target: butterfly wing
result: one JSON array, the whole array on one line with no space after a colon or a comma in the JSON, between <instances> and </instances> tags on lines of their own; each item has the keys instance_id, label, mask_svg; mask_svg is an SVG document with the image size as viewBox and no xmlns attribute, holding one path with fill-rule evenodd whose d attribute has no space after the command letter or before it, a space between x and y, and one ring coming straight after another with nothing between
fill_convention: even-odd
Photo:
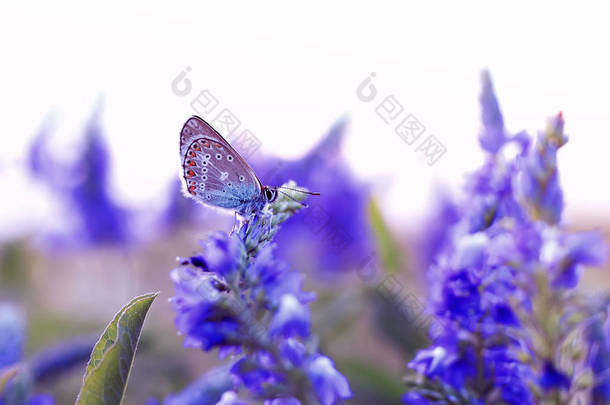
<instances>
[{"instance_id":1,"label":"butterfly wing","mask_svg":"<svg viewBox=\"0 0 610 405\"><path fill-rule=\"evenodd\" d=\"M180 139L180 151L182 159L183 175L187 193L194 198L205 203L225 208L238 209L261 197L262 185L252 169L233 147L215 130L201 118L193 116L183 126Z\"/></svg>"}]
</instances>

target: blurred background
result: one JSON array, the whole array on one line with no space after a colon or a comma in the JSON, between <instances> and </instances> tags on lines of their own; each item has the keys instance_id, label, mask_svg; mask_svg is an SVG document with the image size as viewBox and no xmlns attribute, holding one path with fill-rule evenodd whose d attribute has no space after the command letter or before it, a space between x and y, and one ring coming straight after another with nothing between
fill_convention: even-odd
<instances>
[{"instance_id":1,"label":"blurred background","mask_svg":"<svg viewBox=\"0 0 610 405\"><path fill-rule=\"evenodd\" d=\"M275 185L290 179L323 195L299 218L293 218L278 237L282 257L308 274L308 287L318 292L317 310L323 346L334 356L363 397L386 393L387 404L401 392L399 377L412 353L426 341L421 329L401 320L402 311L379 296L380 268L401 280L403 298L416 296L425 303L425 270L444 223L450 223L464 177L484 161L478 144L480 71L490 69L508 131L538 131L549 116L563 110L570 142L558 155L566 202L565 225L577 229L599 228L608 235L610 192L602 176L609 171L610 97L607 13L586 2L575 5L515 2L502 6L485 2L454 4L311 2L299 6L287 3L123 2L57 2L4 2L0 7L0 298L1 339L17 343L0 355L3 362L26 361L36 366L35 391L54 394L58 403L71 403L78 391L90 343L129 297L151 291L162 291L149 316L128 392L127 404L136 404L180 390L218 360L216 355L182 348L182 338L176 335L169 299L174 292L168 276L178 257L193 254L208 231L231 229L233 214L200 207L183 198L179 189L178 132L188 116L198 114L214 124L247 157L263 182ZM397 124L417 122L417 142L407 142L396 133ZM585 288L600 290L608 285L600 270L587 274ZM76 348L73 361L60 362L66 346ZM368 270L377 275L369 278L361 276Z\"/></svg>"}]
</instances>

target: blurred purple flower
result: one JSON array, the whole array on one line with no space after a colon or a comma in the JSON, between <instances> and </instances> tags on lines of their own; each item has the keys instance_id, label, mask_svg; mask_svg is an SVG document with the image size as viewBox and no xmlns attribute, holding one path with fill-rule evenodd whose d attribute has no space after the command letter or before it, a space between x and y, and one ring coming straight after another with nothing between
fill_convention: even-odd
<instances>
[{"instance_id":1,"label":"blurred purple flower","mask_svg":"<svg viewBox=\"0 0 610 405\"><path fill-rule=\"evenodd\" d=\"M549 269L555 286L566 288L572 288L576 287L583 266L595 266L603 264L606 259L606 248L603 239L599 233L595 232L585 232L569 234L560 234L556 232L547 232L541 252L542 259Z\"/></svg>"},{"instance_id":2,"label":"blurred purple flower","mask_svg":"<svg viewBox=\"0 0 610 405\"><path fill-rule=\"evenodd\" d=\"M279 257L285 260L308 264L312 268L330 272L348 271L357 267L362 259L362 255L373 250L372 240L367 215L367 206L369 202L369 190L367 185L359 183L352 175L341 157L341 145L347 125L346 120L339 120L316 146L300 159L292 161L287 161L267 156L257 158L251 163L264 184L278 185L292 180L322 194L308 199L309 209L302 216L291 218L282 228L276 237L279 248L277 253Z\"/></svg>"},{"instance_id":3,"label":"blurred purple flower","mask_svg":"<svg viewBox=\"0 0 610 405\"><path fill-rule=\"evenodd\" d=\"M467 199L458 208L459 218L447 231L429 272L431 307L444 322L444 329L431 331L432 344L430 348L420 351L408 365L417 373L440 387L449 386L458 393L473 396L484 403L530 404L543 402L546 394L554 389L570 390L574 376L555 366L562 363L563 355L552 349L565 339L560 326L576 312L586 325L588 315L573 307L568 292L577 285L581 268L587 265L600 265L605 259L605 247L599 233L569 233L559 226L563 205L562 191L558 179L556 157L557 150L566 143L561 114L551 119L546 130L538 136L535 145L525 133L506 138L502 120L488 75L483 76L483 131L481 146L490 153L484 166L472 175L466 185ZM498 153L505 143L517 143L519 149L513 159ZM416 385L412 395L404 397L413 403L422 402L426 390L418 391ZM580 324L570 325L569 330L580 328ZM556 324L548 320L557 316Z\"/></svg>"},{"instance_id":4,"label":"blurred purple flower","mask_svg":"<svg viewBox=\"0 0 610 405\"><path fill-rule=\"evenodd\" d=\"M503 118L493 87L490 75L488 71L483 71L481 75L482 90L479 99L481 107L482 129L479 135L479 140L482 148L488 152L494 154L503 146L507 139Z\"/></svg>"},{"instance_id":5,"label":"blurred purple flower","mask_svg":"<svg viewBox=\"0 0 610 405\"><path fill-rule=\"evenodd\" d=\"M530 148L529 153L521 159L519 175L516 179L516 186L520 195L525 201L533 218L543 220L549 223L555 224L560 222L563 205L563 193L560 186L556 158L557 150L567 142L567 137L563 134L564 122L563 117L561 113L550 119L546 131L538 136L536 144Z\"/></svg>"},{"instance_id":6,"label":"blurred purple flower","mask_svg":"<svg viewBox=\"0 0 610 405\"><path fill-rule=\"evenodd\" d=\"M49 121L43 123L42 127L39 129L34 141L30 146L28 153L27 161L28 167L32 175L41 178L48 174L47 170L54 165L53 160L47 145L48 139L52 130L52 126Z\"/></svg>"},{"instance_id":7,"label":"blurred purple flower","mask_svg":"<svg viewBox=\"0 0 610 405\"><path fill-rule=\"evenodd\" d=\"M418 239L418 250L420 261L420 266L426 272L434 262L439 253L450 240L450 235L449 231L454 224L459 220L459 215L458 208L452 199L445 193L440 192L435 199L437 203L433 210L432 214L426 220L424 224L424 228L421 233L422 237Z\"/></svg>"},{"instance_id":8,"label":"blurred purple flower","mask_svg":"<svg viewBox=\"0 0 610 405\"><path fill-rule=\"evenodd\" d=\"M89 359L91 352L99 336L81 336L67 339L47 348L32 356L28 361L30 372L35 381L39 382L58 375L69 370L78 365L84 366Z\"/></svg>"},{"instance_id":9,"label":"blurred purple flower","mask_svg":"<svg viewBox=\"0 0 610 405\"><path fill-rule=\"evenodd\" d=\"M107 148L103 140L103 136L99 121L99 112L95 111L84 130L83 136L85 143L76 161L67 164L57 161L48 149L48 131L43 129L33 143L29 153L29 164L32 174L37 178L48 185L52 191L63 200L77 220L78 227L69 237L70 241L60 237L54 238L67 244L81 244L92 245L110 243L121 243L129 240L128 212L116 204L112 198L110 192L108 160L109 156Z\"/></svg>"}]
</instances>

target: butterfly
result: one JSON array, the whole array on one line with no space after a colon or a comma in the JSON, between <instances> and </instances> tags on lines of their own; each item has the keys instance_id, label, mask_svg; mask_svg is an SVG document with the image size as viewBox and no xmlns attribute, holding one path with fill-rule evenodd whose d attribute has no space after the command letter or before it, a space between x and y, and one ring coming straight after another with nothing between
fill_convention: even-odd
<instances>
[{"instance_id":1,"label":"butterfly","mask_svg":"<svg viewBox=\"0 0 610 405\"><path fill-rule=\"evenodd\" d=\"M311 195L320 195L316 193L275 186L264 186L245 160L213 127L198 116L191 116L182 127L180 138L180 154L182 161L183 176L186 195L204 204L230 209L245 217L259 212L269 203L273 203L277 198L278 192L287 195L279 189L287 189Z\"/></svg>"}]
</instances>

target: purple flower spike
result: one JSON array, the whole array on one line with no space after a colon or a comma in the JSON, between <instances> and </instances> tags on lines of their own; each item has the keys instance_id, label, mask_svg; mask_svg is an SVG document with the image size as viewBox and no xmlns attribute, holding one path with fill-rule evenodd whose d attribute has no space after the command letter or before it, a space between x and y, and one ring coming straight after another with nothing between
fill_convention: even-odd
<instances>
[{"instance_id":1,"label":"purple flower spike","mask_svg":"<svg viewBox=\"0 0 610 405\"><path fill-rule=\"evenodd\" d=\"M603 264L607 255L601 235L592 232L568 233L560 224L563 207L563 192L560 186L556 153L567 141L562 113L550 119L545 130L534 141L524 132L511 136L506 135L502 118L488 73L484 73L481 100L483 112L483 130L480 137L481 145L489 154L483 167L472 175L466 186L467 199L456 208L457 218L438 240L443 241L429 271L430 306L445 328L431 333L432 345L418 353L409 365L416 375L403 399L405 404L454 403L527 405L561 402L589 389L593 405L605 403L603 399L608 392L608 340L603 334L600 319L610 306L606 296L604 310L589 308L588 300L575 290L583 267ZM581 341L571 332L584 330L591 345L586 363L579 353ZM513 158L497 152L508 141L520 148ZM578 377L590 371L594 374L595 386Z\"/></svg>"},{"instance_id":2,"label":"purple flower spike","mask_svg":"<svg viewBox=\"0 0 610 405\"><path fill-rule=\"evenodd\" d=\"M61 247L86 246L94 246L102 244L119 244L131 241L130 214L115 202L110 191L109 168L110 155L103 138L103 133L99 119L99 111L95 110L83 132L84 144L76 160L70 163L60 162L48 149L48 129L44 128L32 145L29 152L30 169L35 177L46 184L65 204L70 214L74 216L75 228L58 235L51 235L51 240Z\"/></svg>"},{"instance_id":3,"label":"purple flower spike","mask_svg":"<svg viewBox=\"0 0 610 405\"><path fill-rule=\"evenodd\" d=\"M491 77L488 71L483 71L481 75L482 90L479 99L481 107L482 129L479 135L479 140L482 148L492 154L497 153L507 140L505 131L503 117L493 87Z\"/></svg>"},{"instance_id":4,"label":"purple flower spike","mask_svg":"<svg viewBox=\"0 0 610 405\"><path fill-rule=\"evenodd\" d=\"M185 345L210 350L217 347L220 353L231 353L241 355L229 370L235 383L218 404L244 404L236 395L237 390L245 387L257 400L265 400L266 405L294 405L311 402L316 396L323 405L337 405L352 394L347 381L335 368L330 359L319 354L316 345L316 338L311 335L311 316L307 304L315 298L314 294L302 290L303 275L275 258L272 240L280 225L304 206L281 194L269 210L251 218L230 235L219 232L210 235L204 244L204 252L180 261L180 266L169 273L176 290L172 300L176 313L176 327L185 337Z\"/></svg>"}]
</instances>

